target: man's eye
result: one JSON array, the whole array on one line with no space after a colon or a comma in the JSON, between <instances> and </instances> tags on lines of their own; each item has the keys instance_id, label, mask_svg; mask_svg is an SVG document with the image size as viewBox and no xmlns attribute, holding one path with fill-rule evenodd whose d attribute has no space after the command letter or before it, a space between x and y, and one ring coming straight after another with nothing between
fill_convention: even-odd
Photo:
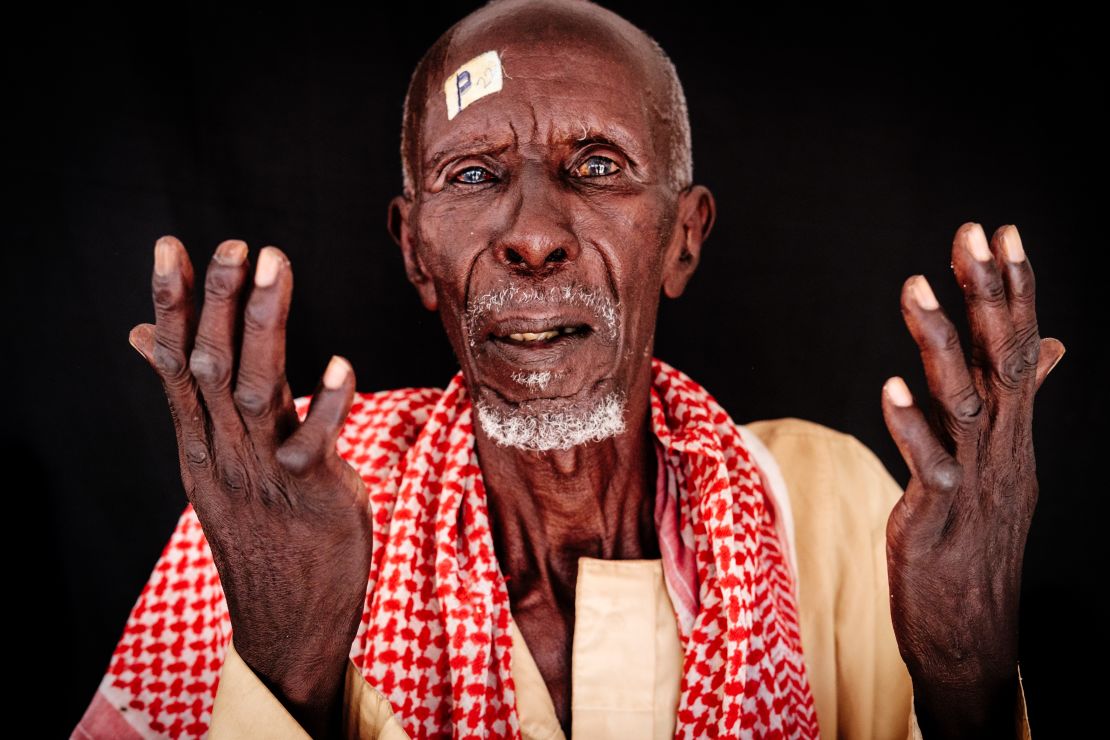
<instances>
[{"instance_id":1,"label":"man's eye","mask_svg":"<svg viewBox=\"0 0 1110 740\"><path fill-rule=\"evenodd\" d=\"M477 166L473 166L465 169L455 176L454 181L466 184L480 184L487 181L481 173L492 174L484 168Z\"/></svg>"},{"instance_id":2,"label":"man's eye","mask_svg":"<svg viewBox=\"0 0 1110 740\"><path fill-rule=\"evenodd\" d=\"M595 177L612 175L620 171L615 162L609 158L599 155L592 155L576 168L575 174L584 177Z\"/></svg>"}]
</instances>

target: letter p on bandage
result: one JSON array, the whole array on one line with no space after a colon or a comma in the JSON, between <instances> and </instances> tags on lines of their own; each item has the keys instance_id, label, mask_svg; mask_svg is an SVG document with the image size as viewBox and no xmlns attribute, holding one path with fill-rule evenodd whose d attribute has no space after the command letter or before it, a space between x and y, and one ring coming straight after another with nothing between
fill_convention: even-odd
<instances>
[{"instance_id":1,"label":"letter p on bandage","mask_svg":"<svg viewBox=\"0 0 1110 740\"><path fill-rule=\"evenodd\" d=\"M502 68L500 59L496 50L491 50L471 59L461 66L445 80L444 87L445 98L449 120L453 119L459 112L475 101L489 94L502 90Z\"/></svg>"}]
</instances>

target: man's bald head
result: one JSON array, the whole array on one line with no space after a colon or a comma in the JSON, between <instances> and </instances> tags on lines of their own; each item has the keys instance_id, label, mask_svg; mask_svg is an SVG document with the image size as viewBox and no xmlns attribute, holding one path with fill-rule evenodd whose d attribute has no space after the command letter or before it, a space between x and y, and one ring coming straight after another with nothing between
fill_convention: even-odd
<instances>
[{"instance_id":1,"label":"man's bald head","mask_svg":"<svg viewBox=\"0 0 1110 740\"><path fill-rule=\"evenodd\" d=\"M652 80L646 91L627 91L631 95L643 95L652 109L653 119L670 186L677 193L693 182L690 123L684 93L673 62L654 38L611 11L587 0L491 0L487 4L471 13L448 29L425 53L414 70L404 100L400 151L402 163L403 192L406 198L413 198L420 165L420 131L429 94L440 91L448 71L443 67L454 43L467 37L468 31L508 15L527 14L534 24L546 26L548 32L572 34L583 25L604 25L624 36L634 38L642 47L651 69L647 73ZM505 76L511 80L511 68L506 68Z\"/></svg>"}]
</instances>

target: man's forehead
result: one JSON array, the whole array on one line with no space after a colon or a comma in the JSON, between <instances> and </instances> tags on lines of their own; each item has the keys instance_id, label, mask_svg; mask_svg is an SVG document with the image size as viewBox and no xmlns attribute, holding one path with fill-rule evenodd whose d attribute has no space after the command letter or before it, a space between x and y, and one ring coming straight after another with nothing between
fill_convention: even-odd
<instances>
[{"instance_id":1,"label":"man's forehead","mask_svg":"<svg viewBox=\"0 0 1110 740\"><path fill-rule=\"evenodd\" d=\"M651 124L642 92L646 83L644 65L621 44L616 47L597 46L597 42L516 41L483 50L482 44L494 41L481 39L449 53L439 80L431 79L423 118L422 159L426 165L461 146L476 143L490 144L532 142L544 144L575 139L604 138L634 150L651 148ZM629 155L644 156L643 150Z\"/></svg>"}]
</instances>

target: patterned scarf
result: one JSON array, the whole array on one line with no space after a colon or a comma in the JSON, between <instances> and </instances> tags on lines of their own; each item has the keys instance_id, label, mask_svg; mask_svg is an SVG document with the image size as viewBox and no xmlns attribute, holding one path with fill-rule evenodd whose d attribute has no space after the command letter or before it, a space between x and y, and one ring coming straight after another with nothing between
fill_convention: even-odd
<instances>
[{"instance_id":1,"label":"patterned scarf","mask_svg":"<svg viewBox=\"0 0 1110 740\"><path fill-rule=\"evenodd\" d=\"M483 480L475 449L470 401L460 370L445 388L408 388L357 395L336 448L360 472L369 489L374 538L366 607L350 656L367 680L386 696L411 737L520 737L509 651L512 644L508 593L494 553ZM803 661L793 574L768 484L738 426L707 391L682 372L653 357L650 414L661 466L656 513L665 578L685 651L675 737L818 737L817 719ZM206 733L220 669L230 635L230 619L208 545L192 508L187 507L136 604L83 726L136 727L141 737L192 737ZM310 397L295 399L299 416L306 417Z\"/></svg>"}]
</instances>

